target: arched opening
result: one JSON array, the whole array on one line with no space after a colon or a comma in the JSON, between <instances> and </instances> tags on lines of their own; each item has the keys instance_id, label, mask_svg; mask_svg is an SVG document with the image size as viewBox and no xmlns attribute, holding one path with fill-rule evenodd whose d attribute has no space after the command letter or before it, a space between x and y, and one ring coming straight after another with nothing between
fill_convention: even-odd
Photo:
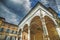
<instances>
[{"instance_id":1,"label":"arched opening","mask_svg":"<svg viewBox=\"0 0 60 40\"><path fill-rule=\"evenodd\" d=\"M28 40L28 26L29 25L25 24L23 29L22 36L22 40Z\"/></svg>"},{"instance_id":2,"label":"arched opening","mask_svg":"<svg viewBox=\"0 0 60 40\"><path fill-rule=\"evenodd\" d=\"M10 39L11 40L16 40L16 37L15 36L11 36Z\"/></svg>"},{"instance_id":3,"label":"arched opening","mask_svg":"<svg viewBox=\"0 0 60 40\"><path fill-rule=\"evenodd\" d=\"M11 37L9 36L7 36L6 40L11 40Z\"/></svg>"},{"instance_id":4,"label":"arched opening","mask_svg":"<svg viewBox=\"0 0 60 40\"><path fill-rule=\"evenodd\" d=\"M59 38L58 34L56 30L56 27L54 26L56 26L52 19L47 16L45 16L44 19L45 19L46 25L48 32L50 40L59 40Z\"/></svg>"},{"instance_id":5,"label":"arched opening","mask_svg":"<svg viewBox=\"0 0 60 40\"><path fill-rule=\"evenodd\" d=\"M33 40L43 40L43 30L42 23L39 16L35 16L31 21L30 26L30 39Z\"/></svg>"}]
</instances>

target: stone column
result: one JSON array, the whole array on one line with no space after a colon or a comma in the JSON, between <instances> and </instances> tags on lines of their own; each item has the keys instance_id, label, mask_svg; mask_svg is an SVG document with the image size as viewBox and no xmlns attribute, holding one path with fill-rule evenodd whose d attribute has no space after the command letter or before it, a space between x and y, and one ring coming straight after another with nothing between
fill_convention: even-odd
<instances>
[{"instance_id":1,"label":"stone column","mask_svg":"<svg viewBox=\"0 0 60 40\"><path fill-rule=\"evenodd\" d=\"M43 30L44 31L43 36L43 40L49 40L48 33L48 31L46 27L45 20L42 13L42 10L40 10L40 18L42 22Z\"/></svg>"},{"instance_id":2,"label":"stone column","mask_svg":"<svg viewBox=\"0 0 60 40\"><path fill-rule=\"evenodd\" d=\"M28 25L28 40L30 40L30 25Z\"/></svg>"},{"instance_id":3,"label":"stone column","mask_svg":"<svg viewBox=\"0 0 60 40\"><path fill-rule=\"evenodd\" d=\"M57 22L54 20L56 27L57 33L58 31L59 39L60 37L60 28Z\"/></svg>"}]
</instances>

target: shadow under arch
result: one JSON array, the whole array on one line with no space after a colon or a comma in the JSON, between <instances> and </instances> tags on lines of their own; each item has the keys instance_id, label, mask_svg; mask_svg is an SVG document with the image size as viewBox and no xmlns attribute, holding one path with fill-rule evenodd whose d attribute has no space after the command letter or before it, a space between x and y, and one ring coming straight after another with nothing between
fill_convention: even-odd
<instances>
[{"instance_id":1,"label":"shadow under arch","mask_svg":"<svg viewBox=\"0 0 60 40\"><path fill-rule=\"evenodd\" d=\"M22 36L22 40L28 40L28 24L25 24L23 29Z\"/></svg>"},{"instance_id":2,"label":"shadow under arch","mask_svg":"<svg viewBox=\"0 0 60 40\"><path fill-rule=\"evenodd\" d=\"M21 33L22 29L19 29L19 35L21 35Z\"/></svg>"},{"instance_id":3,"label":"shadow under arch","mask_svg":"<svg viewBox=\"0 0 60 40\"><path fill-rule=\"evenodd\" d=\"M48 32L50 40L59 40L58 32L57 32L55 23L54 22L50 17L46 16L44 16L45 21Z\"/></svg>"},{"instance_id":4,"label":"shadow under arch","mask_svg":"<svg viewBox=\"0 0 60 40\"><path fill-rule=\"evenodd\" d=\"M43 29L41 20L39 16L35 16L31 21L30 26L30 40L43 40Z\"/></svg>"},{"instance_id":5,"label":"shadow under arch","mask_svg":"<svg viewBox=\"0 0 60 40\"><path fill-rule=\"evenodd\" d=\"M20 28L18 32L19 34L17 35L21 35L22 29ZM19 36L18 39L19 40L21 39L21 36ZM16 37L15 36L15 38L16 38Z\"/></svg>"}]
</instances>

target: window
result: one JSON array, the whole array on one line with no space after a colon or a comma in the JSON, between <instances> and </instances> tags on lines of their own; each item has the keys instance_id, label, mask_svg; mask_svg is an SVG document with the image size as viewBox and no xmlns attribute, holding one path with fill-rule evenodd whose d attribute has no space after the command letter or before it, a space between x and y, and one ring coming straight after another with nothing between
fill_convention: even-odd
<instances>
[{"instance_id":1,"label":"window","mask_svg":"<svg viewBox=\"0 0 60 40\"><path fill-rule=\"evenodd\" d=\"M19 34L21 35L21 31Z\"/></svg>"},{"instance_id":2,"label":"window","mask_svg":"<svg viewBox=\"0 0 60 40\"><path fill-rule=\"evenodd\" d=\"M10 40L10 37L7 37L6 40Z\"/></svg>"},{"instance_id":3,"label":"window","mask_svg":"<svg viewBox=\"0 0 60 40\"><path fill-rule=\"evenodd\" d=\"M0 28L0 32L3 32L3 29L5 28Z\"/></svg>"},{"instance_id":4,"label":"window","mask_svg":"<svg viewBox=\"0 0 60 40\"><path fill-rule=\"evenodd\" d=\"M0 26L2 23L2 21L0 21Z\"/></svg>"},{"instance_id":5,"label":"window","mask_svg":"<svg viewBox=\"0 0 60 40\"><path fill-rule=\"evenodd\" d=\"M16 33L17 35L17 30Z\"/></svg>"},{"instance_id":6,"label":"window","mask_svg":"<svg viewBox=\"0 0 60 40\"><path fill-rule=\"evenodd\" d=\"M17 34L17 31L14 31L14 34Z\"/></svg>"},{"instance_id":7,"label":"window","mask_svg":"<svg viewBox=\"0 0 60 40\"><path fill-rule=\"evenodd\" d=\"M13 29L11 33L12 33L13 35L14 31Z\"/></svg>"},{"instance_id":8,"label":"window","mask_svg":"<svg viewBox=\"0 0 60 40\"><path fill-rule=\"evenodd\" d=\"M11 31L8 29L7 28L6 33L9 33Z\"/></svg>"}]
</instances>

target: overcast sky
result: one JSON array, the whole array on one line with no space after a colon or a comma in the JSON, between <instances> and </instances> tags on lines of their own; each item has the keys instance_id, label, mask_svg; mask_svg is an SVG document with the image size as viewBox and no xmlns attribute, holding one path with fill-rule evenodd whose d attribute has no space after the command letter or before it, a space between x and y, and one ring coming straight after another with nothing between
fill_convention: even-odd
<instances>
[{"instance_id":1,"label":"overcast sky","mask_svg":"<svg viewBox=\"0 0 60 40\"><path fill-rule=\"evenodd\" d=\"M40 2L45 5L46 7L49 7L49 6L52 7L57 12L58 12L59 15L60 15L60 0L0 0L0 17L4 17L6 19L7 22L18 25L22 18L29 12L30 9L33 8L35 4L39 1ZM60 16L59 17L60 17Z\"/></svg>"}]
</instances>

